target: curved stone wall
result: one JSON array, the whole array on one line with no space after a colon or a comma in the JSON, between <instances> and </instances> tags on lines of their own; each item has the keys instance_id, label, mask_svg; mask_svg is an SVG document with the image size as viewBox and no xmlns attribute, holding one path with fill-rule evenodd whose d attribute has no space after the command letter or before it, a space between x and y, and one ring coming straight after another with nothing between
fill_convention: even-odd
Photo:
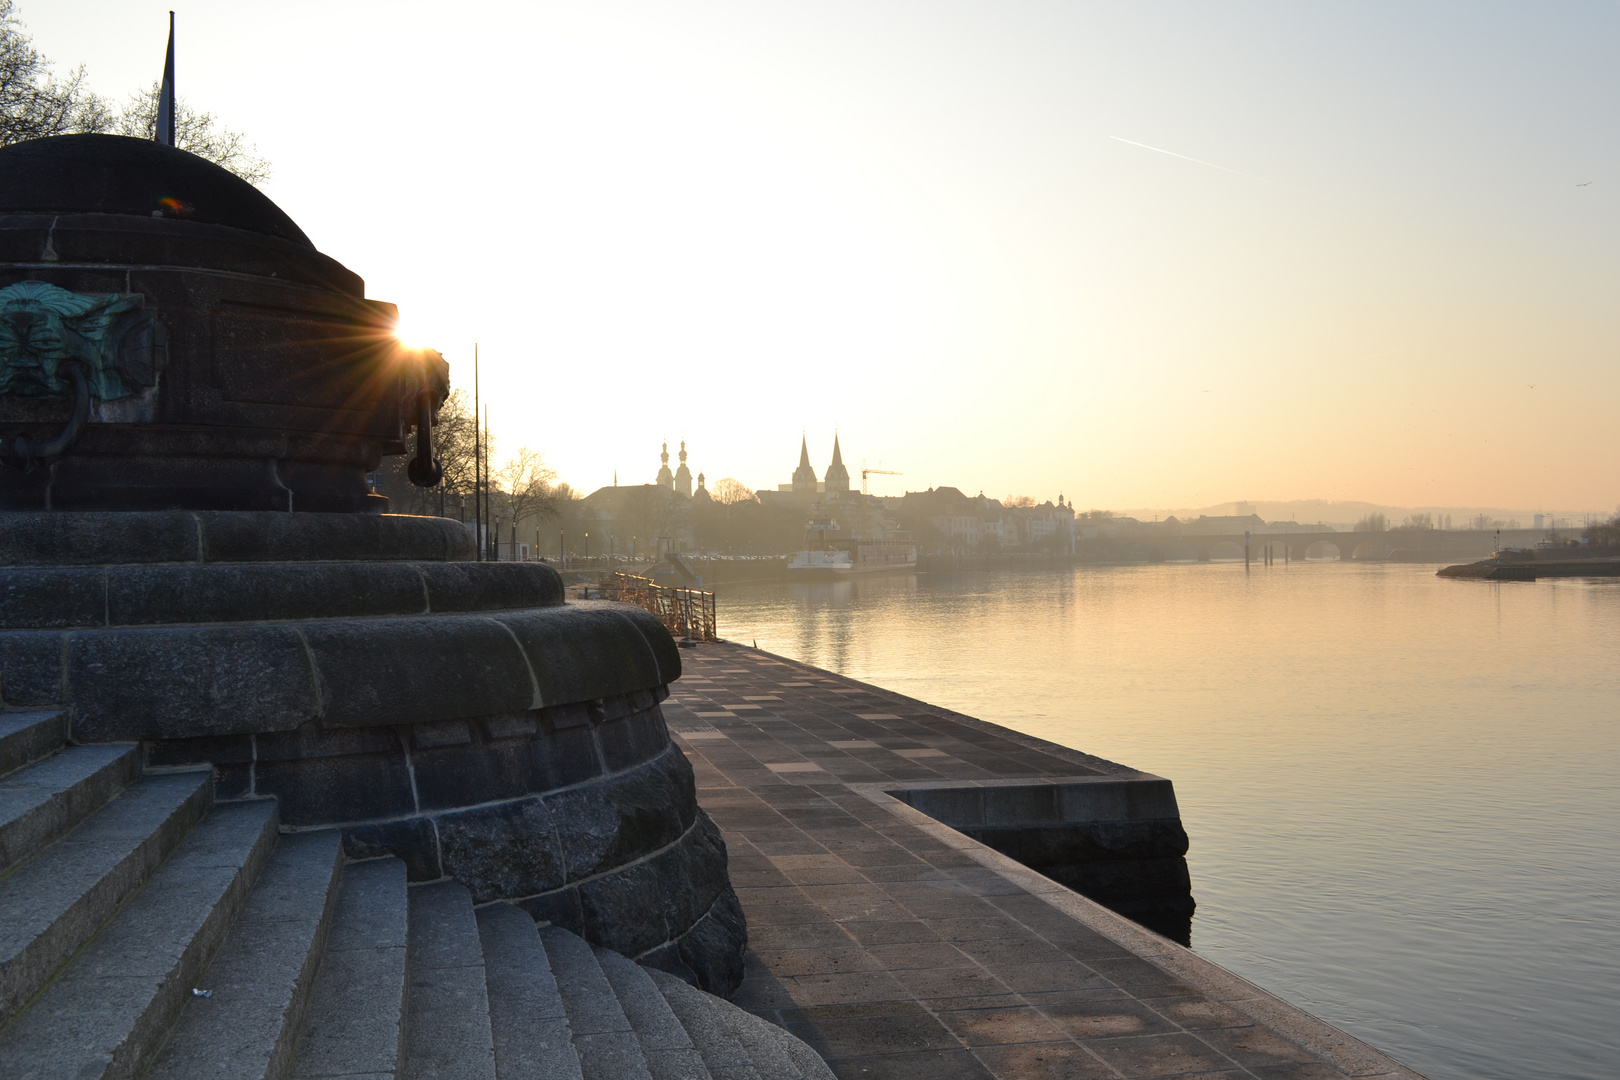
<instances>
[{"instance_id":1,"label":"curved stone wall","mask_svg":"<svg viewBox=\"0 0 1620 1080\"><path fill-rule=\"evenodd\" d=\"M241 513L11 514L0 543L0 649L0 695L8 705L62 705L75 742L144 742L148 769L212 765L218 798L278 798L284 830L340 828L349 857L399 856L417 882L449 877L468 885L478 903L507 899L582 936L723 993L739 983L746 928L728 880L721 836L696 804L690 765L669 737L659 705L680 670L679 649L652 615L624 604L563 604L560 580L546 564L468 563L464 527L435 519Z\"/></svg>"}]
</instances>

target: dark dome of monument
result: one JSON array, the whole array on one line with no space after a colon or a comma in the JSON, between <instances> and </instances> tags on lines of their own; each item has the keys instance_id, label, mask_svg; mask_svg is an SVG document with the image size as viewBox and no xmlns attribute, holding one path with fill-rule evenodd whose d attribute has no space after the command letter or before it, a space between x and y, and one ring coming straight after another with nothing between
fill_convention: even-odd
<instances>
[{"instance_id":1,"label":"dark dome of monument","mask_svg":"<svg viewBox=\"0 0 1620 1080\"><path fill-rule=\"evenodd\" d=\"M313 249L306 235L276 204L251 184L227 170L191 153L151 141L114 135L80 134L31 140L0 148L0 213L97 213L172 218L221 225L282 239Z\"/></svg>"}]
</instances>

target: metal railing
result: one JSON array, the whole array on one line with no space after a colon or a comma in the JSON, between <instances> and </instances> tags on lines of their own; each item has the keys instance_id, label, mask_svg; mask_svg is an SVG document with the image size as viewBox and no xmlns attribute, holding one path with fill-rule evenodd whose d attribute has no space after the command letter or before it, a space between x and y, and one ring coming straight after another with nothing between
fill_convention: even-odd
<instances>
[{"instance_id":1,"label":"metal railing","mask_svg":"<svg viewBox=\"0 0 1620 1080\"><path fill-rule=\"evenodd\" d=\"M710 642L718 642L714 593L690 588L673 588L657 585L651 579L615 571L603 577L600 584L602 598L634 603L653 614L677 637Z\"/></svg>"}]
</instances>

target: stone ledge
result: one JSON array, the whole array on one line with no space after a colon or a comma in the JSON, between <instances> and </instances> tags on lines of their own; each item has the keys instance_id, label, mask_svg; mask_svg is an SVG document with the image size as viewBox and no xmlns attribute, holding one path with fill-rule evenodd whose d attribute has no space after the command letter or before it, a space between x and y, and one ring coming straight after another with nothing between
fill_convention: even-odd
<instances>
[{"instance_id":1,"label":"stone ledge","mask_svg":"<svg viewBox=\"0 0 1620 1080\"><path fill-rule=\"evenodd\" d=\"M11 705L63 704L69 711L72 738L80 742L163 740L295 730L309 724L328 729L467 720L565 704L583 704L664 686L680 676L680 651L655 617L631 605L597 603L490 613L56 631L0 630L0 695Z\"/></svg>"},{"instance_id":2,"label":"stone ledge","mask_svg":"<svg viewBox=\"0 0 1620 1080\"><path fill-rule=\"evenodd\" d=\"M388 563L342 562L151 565L92 567L0 567L0 629L78 629L467 613L560 606L563 602L562 582L551 566L535 563Z\"/></svg>"},{"instance_id":3,"label":"stone ledge","mask_svg":"<svg viewBox=\"0 0 1620 1080\"><path fill-rule=\"evenodd\" d=\"M470 562L476 555L474 541L466 526L451 519L402 515L295 513L264 511L15 511L4 514L5 526L0 532L0 566L94 566L139 563L216 563L330 561L393 561Z\"/></svg>"}]
</instances>

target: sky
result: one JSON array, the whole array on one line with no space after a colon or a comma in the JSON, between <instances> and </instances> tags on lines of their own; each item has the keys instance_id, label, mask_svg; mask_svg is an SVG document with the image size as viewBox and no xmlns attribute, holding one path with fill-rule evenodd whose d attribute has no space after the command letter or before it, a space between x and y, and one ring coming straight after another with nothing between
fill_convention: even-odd
<instances>
[{"instance_id":1,"label":"sky","mask_svg":"<svg viewBox=\"0 0 1620 1080\"><path fill-rule=\"evenodd\" d=\"M179 95L247 133L275 170L265 188L321 249L367 279L368 295L399 304L404 335L445 352L456 384L471 388L474 344L497 447L533 446L576 488L652 480L662 440L686 440L693 470L766 488L789 480L803 434L821 471L836 431L852 473L864 462L903 474L871 476L874 495L948 484L972 493L1071 497L1083 507L1189 507L1245 498L1612 511L1620 501L1620 4L1360 3L725 2L436 3L18 0L16 12L59 69L85 63L93 89L120 98L160 74L169 3L177 2Z\"/></svg>"}]
</instances>

